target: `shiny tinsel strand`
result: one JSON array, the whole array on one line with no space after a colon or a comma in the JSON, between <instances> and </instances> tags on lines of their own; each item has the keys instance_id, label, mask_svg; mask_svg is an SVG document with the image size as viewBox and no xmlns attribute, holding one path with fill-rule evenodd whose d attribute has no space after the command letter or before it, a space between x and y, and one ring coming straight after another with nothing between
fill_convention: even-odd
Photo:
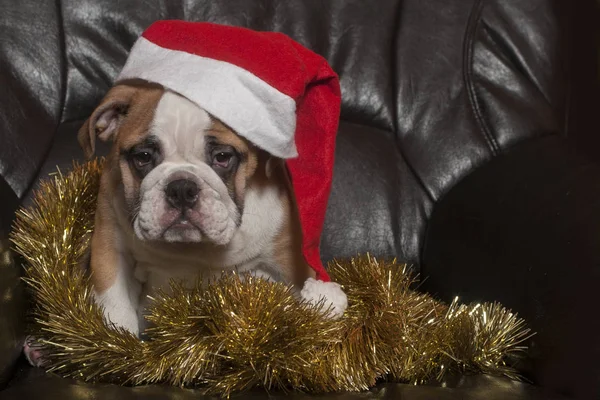
<instances>
[{"instance_id":1,"label":"shiny tinsel strand","mask_svg":"<svg viewBox=\"0 0 600 400\"><path fill-rule=\"evenodd\" d=\"M248 275L227 274L215 281L204 285L199 281L191 291L179 283L173 283L169 291L160 291L148 316L153 325L148 332L156 351L163 358L164 380L175 385L186 386L204 384L207 392L227 395L232 392L260 386L269 389L284 389L301 386L298 376L307 366L308 361L315 357L315 351L339 340L338 323L325 317L322 305L311 305L297 300L292 293L292 288L283 284L270 282Z\"/></svg>"},{"instance_id":2,"label":"shiny tinsel strand","mask_svg":"<svg viewBox=\"0 0 600 400\"><path fill-rule=\"evenodd\" d=\"M82 262L86 257L89 238L93 228L96 198L100 180L101 162L96 161L83 166L75 165L72 172L65 176L58 171L53 180L43 182L34 197L34 205L30 210L19 210L11 239L17 251L27 259L26 281L32 291L35 302L33 316L36 322L34 335L45 354L45 362L49 370L65 376L79 378L90 381L98 380L118 382L127 382L129 378L128 370L134 366L146 350L144 344L127 332L107 326L99 308L92 300L91 286Z\"/></svg>"},{"instance_id":3,"label":"shiny tinsel strand","mask_svg":"<svg viewBox=\"0 0 600 400\"><path fill-rule=\"evenodd\" d=\"M443 379L448 371L503 375L517 380L518 373L505 362L506 358L526 351L524 343L532 335L522 320L497 303L464 305L457 300L447 305L412 289L415 279L406 265L365 256L330 263L329 269L332 279L341 284L348 296L349 307L341 319L328 319L323 304L312 305L299 300L292 287L247 275L227 274L212 282L199 281L191 289L177 281L157 292L147 315L148 325L145 342L106 322L100 309L93 301L91 284L85 267L90 235L93 229L95 207L102 162L95 161L82 166L75 165L72 172L42 183L31 208L19 210L11 237L14 247L26 260L26 281L35 299L33 335L43 347L46 369L67 377L132 385L158 383L199 388L207 393L227 396L235 392L259 387L269 390L297 390L309 392L354 391L366 390L382 379L419 384L432 379Z\"/></svg>"},{"instance_id":4,"label":"shiny tinsel strand","mask_svg":"<svg viewBox=\"0 0 600 400\"><path fill-rule=\"evenodd\" d=\"M354 389L359 390L371 387L379 377L406 382L420 382L426 380L438 367L434 330L430 328L431 324L444 313L446 307L429 296L412 290L411 286L415 280L406 264L398 264L394 261L388 262L379 261L367 255L343 263L335 262L329 265L332 279L341 284L348 295L349 305L344 322L348 339L342 343L335 357L346 359L348 364L339 377L340 381L347 379L343 386L353 385Z\"/></svg>"}]
</instances>

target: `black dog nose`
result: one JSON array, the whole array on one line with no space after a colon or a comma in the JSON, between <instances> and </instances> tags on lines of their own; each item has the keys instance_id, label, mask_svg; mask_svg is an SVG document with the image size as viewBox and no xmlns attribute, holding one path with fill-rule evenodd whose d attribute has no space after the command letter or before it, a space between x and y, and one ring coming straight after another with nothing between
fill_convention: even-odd
<instances>
[{"instance_id":1,"label":"black dog nose","mask_svg":"<svg viewBox=\"0 0 600 400\"><path fill-rule=\"evenodd\" d=\"M195 204L198 198L199 188L195 182L187 179L180 179L172 181L168 184L165 190L167 200L171 206L182 209L187 208L192 208Z\"/></svg>"}]
</instances>

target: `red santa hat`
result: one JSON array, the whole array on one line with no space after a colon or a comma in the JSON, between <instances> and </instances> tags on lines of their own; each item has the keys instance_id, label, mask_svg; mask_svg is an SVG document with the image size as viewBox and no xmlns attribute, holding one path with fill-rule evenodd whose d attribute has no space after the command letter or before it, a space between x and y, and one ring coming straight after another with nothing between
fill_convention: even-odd
<instances>
[{"instance_id":1,"label":"red santa hat","mask_svg":"<svg viewBox=\"0 0 600 400\"><path fill-rule=\"evenodd\" d=\"M335 141L339 118L341 97L338 78L325 59L281 33L255 31L244 28L205 23L169 20L154 22L134 44L126 63L117 80L141 79L157 83L188 98L222 121L248 140L269 153L286 161L297 203L303 236L303 256L316 273L316 279L309 279L302 290L302 297L314 301L324 297L333 304L333 314L341 314L346 307L347 300L339 285L332 283L320 259L319 245L332 178Z\"/></svg>"}]
</instances>

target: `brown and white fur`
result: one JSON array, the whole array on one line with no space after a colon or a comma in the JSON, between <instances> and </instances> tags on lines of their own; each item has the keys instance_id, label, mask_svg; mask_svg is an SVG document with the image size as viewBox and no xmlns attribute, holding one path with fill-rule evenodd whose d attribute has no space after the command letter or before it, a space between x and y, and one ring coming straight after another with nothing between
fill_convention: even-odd
<instances>
[{"instance_id":1,"label":"brown and white fur","mask_svg":"<svg viewBox=\"0 0 600 400\"><path fill-rule=\"evenodd\" d=\"M225 270L250 271L268 278L301 285L314 274L301 255L301 233L293 195L284 162L257 148L191 101L160 86L138 81L131 81L112 88L78 133L78 138L88 158L94 154L96 139L113 142L102 176L91 246L90 268L96 301L103 306L107 319L137 335L144 328L143 315L146 299L157 287L168 288L168 281L173 278L193 283L200 274L205 278L215 277Z\"/></svg>"}]
</instances>

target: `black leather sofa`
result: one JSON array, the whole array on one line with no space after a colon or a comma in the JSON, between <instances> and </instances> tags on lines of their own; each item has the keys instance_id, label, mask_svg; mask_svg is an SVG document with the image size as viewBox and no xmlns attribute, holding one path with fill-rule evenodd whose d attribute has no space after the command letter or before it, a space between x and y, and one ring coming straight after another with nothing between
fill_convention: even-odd
<instances>
[{"instance_id":1,"label":"black leather sofa","mask_svg":"<svg viewBox=\"0 0 600 400\"><path fill-rule=\"evenodd\" d=\"M8 250L8 234L16 208L27 203L38 181L56 168L68 169L73 159L83 159L74 134L112 83L137 35L154 20L169 18L210 21L284 32L327 58L342 79L343 107L338 139L334 181L322 246L324 260L368 252L381 257L395 257L413 264L425 279L421 287L447 301L457 294L465 301L499 301L525 317L538 335L531 340L529 357L518 366L531 383L520 383L488 376L456 377L445 382L421 386L385 383L365 394L335 394L330 398L474 399L600 398L600 355L597 290L600 280L600 168L596 155L599 143L598 118L597 3L591 0L345 0L198 0L194 1L0 0L0 399L195 399L197 392L156 386L133 388L75 382L28 367L21 356L27 300L21 283L19 263ZM241 397L263 397L253 393Z\"/></svg>"}]
</instances>

